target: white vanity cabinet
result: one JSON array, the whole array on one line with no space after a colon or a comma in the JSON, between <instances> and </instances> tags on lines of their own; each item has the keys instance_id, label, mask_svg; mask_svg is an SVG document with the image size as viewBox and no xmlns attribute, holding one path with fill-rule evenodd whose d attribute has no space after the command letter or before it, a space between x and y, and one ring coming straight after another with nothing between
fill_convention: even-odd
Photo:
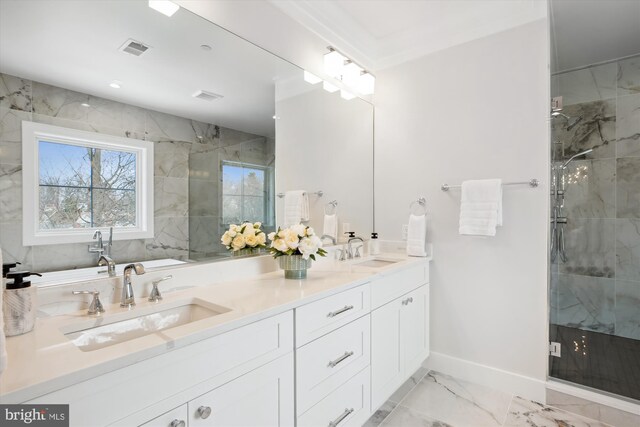
<instances>
[{"instance_id":1,"label":"white vanity cabinet","mask_svg":"<svg viewBox=\"0 0 640 427\"><path fill-rule=\"evenodd\" d=\"M383 304L385 299L379 297L377 301L380 305L371 314L371 405L373 411L379 407L418 369L429 353L429 330L428 326L429 306L428 266L422 266L380 279L380 283L372 282L372 295L378 294L395 296L401 290L407 292Z\"/></svg>"},{"instance_id":2,"label":"white vanity cabinet","mask_svg":"<svg viewBox=\"0 0 640 427\"><path fill-rule=\"evenodd\" d=\"M141 425L141 427L187 427L188 417L188 412L187 403L180 406L147 422Z\"/></svg>"}]
</instances>

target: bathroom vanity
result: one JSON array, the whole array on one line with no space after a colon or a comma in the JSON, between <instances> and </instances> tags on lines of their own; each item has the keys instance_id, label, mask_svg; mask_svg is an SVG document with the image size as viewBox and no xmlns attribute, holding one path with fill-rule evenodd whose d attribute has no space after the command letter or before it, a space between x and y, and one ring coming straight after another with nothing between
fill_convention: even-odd
<instances>
[{"instance_id":1,"label":"bathroom vanity","mask_svg":"<svg viewBox=\"0 0 640 427\"><path fill-rule=\"evenodd\" d=\"M107 304L104 316L90 317L83 311L40 319L34 332L8 339L10 365L0 382L3 403L70 403L71 426L107 425L192 426L204 425L334 426L361 425L425 360L429 352L428 324L429 308L429 259L390 255L346 262L323 260L310 269L308 280L285 280L281 271L273 271L240 280L234 279L166 294L161 303L150 303L137 294L137 306L131 310L122 309L116 304ZM243 264L270 261L259 257L229 262ZM208 277L215 277L216 262L211 264ZM175 268L183 273L200 265ZM163 328L162 323L176 320L174 327ZM146 332L134 332L142 323Z\"/></svg>"}]
</instances>

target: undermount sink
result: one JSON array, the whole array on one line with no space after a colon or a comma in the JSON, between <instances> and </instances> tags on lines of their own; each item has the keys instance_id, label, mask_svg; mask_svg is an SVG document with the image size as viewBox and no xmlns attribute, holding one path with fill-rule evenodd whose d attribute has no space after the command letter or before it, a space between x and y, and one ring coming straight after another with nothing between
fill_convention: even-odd
<instances>
[{"instance_id":1,"label":"undermount sink","mask_svg":"<svg viewBox=\"0 0 640 427\"><path fill-rule=\"evenodd\" d=\"M374 268L383 268L401 261L401 259L385 258L374 258L372 259L352 264L358 266Z\"/></svg>"},{"instance_id":2,"label":"undermount sink","mask_svg":"<svg viewBox=\"0 0 640 427\"><path fill-rule=\"evenodd\" d=\"M138 312L134 310L124 313L117 313L111 317L105 317L91 320L64 328L63 333L79 349L86 352L93 351L190 323L209 318L229 311L229 309L211 304L201 300L196 299L189 301L184 301L180 304L174 303L170 305L143 308Z\"/></svg>"}]
</instances>

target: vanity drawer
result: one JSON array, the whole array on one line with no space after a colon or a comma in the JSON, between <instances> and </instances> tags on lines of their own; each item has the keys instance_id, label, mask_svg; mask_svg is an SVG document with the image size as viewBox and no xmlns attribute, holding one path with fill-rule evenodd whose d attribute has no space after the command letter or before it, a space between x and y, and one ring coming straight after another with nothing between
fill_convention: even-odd
<instances>
[{"instance_id":1,"label":"vanity drawer","mask_svg":"<svg viewBox=\"0 0 640 427\"><path fill-rule=\"evenodd\" d=\"M375 309L425 284L429 282L429 264L425 264L394 273L387 276L384 276L371 282L371 310Z\"/></svg>"},{"instance_id":2,"label":"vanity drawer","mask_svg":"<svg viewBox=\"0 0 640 427\"><path fill-rule=\"evenodd\" d=\"M188 413L187 404L183 404L183 405L153 419L141 425L140 427L174 427L180 425L180 421L182 421L186 424L188 421Z\"/></svg>"},{"instance_id":3,"label":"vanity drawer","mask_svg":"<svg viewBox=\"0 0 640 427\"><path fill-rule=\"evenodd\" d=\"M326 426L344 427L351 426L361 426L366 422L369 417L370 411L370 376L369 369L365 368L356 375L317 404L306 412L297 418L297 427L309 427Z\"/></svg>"},{"instance_id":4,"label":"vanity drawer","mask_svg":"<svg viewBox=\"0 0 640 427\"><path fill-rule=\"evenodd\" d=\"M305 344L329 332L370 312L370 288L368 283L363 285L322 299L300 307L295 310L296 322L296 347L300 347Z\"/></svg>"},{"instance_id":5,"label":"vanity drawer","mask_svg":"<svg viewBox=\"0 0 640 427\"><path fill-rule=\"evenodd\" d=\"M351 377L370 364L370 315L366 315L298 349L296 353L297 411L300 415Z\"/></svg>"}]
</instances>

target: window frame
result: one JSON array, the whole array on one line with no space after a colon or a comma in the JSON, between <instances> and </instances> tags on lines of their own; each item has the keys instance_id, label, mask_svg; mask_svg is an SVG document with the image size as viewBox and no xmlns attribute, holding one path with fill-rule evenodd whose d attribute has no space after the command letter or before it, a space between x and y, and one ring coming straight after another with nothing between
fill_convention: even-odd
<instances>
[{"instance_id":1,"label":"window frame","mask_svg":"<svg viewBox=\"0 0 640 427\"><path fill-rule=\"evenodd\" d=\"M222 160L220 162L220 176L224 178L224 165L231 166L240 167L244 169L252 169L264 171L264 188L265 192L264 201L264 219L262 222L265 228L275 227L275 209L273 205L274 181L274 171L272 166L256 164L245 162ZM230 223L224 223L224 213L223 209L225 193L224 192L224 183L223 178L220 181L220 187L221 226L228 227ZM242 201L242 206L244 206L244 188L243 192L240 196ZM246 220L246 218L239 220L242 221ZM246 196L250 198L255 196Z\"/></svg>"},{"instance_id":2,"label":"window frame","mask_svg":"<svg viewBox=\"0 0 640 427\"><path fill-rule=\"evenodd\" d=\"M39 162L39 141L115 151L131 152L136 154L136 227L114 227L113 240L124 240L154 238L154 189L153 185L154 161L153 142L61 127L27 121L22 121L22 129L23 183L22 187L23 227L23 245L28 246L91 242L94 230L100 230L104 233L109 231L109 227L81 228L75 229L41 230L39 220L40 187Z\"/></svg>"}]
</instances>

